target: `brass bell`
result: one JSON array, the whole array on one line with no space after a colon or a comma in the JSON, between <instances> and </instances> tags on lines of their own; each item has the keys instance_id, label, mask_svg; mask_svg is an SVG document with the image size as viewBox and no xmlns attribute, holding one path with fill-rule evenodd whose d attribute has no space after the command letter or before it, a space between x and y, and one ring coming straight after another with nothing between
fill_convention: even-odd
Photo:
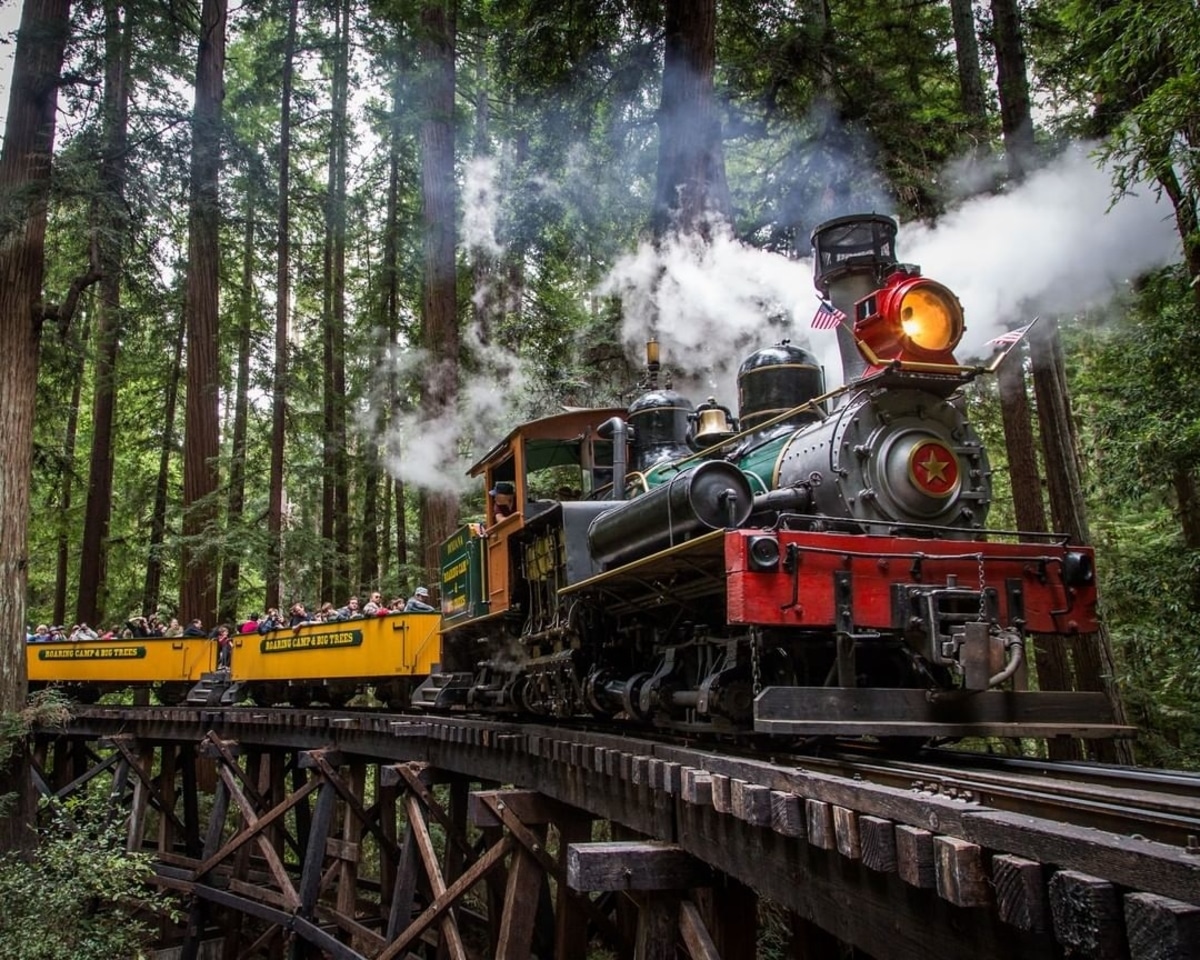
<instances>
[{"instance_id":1,"label":"brass bell","mask_svg":"<svg viewBox=\"0 0 1200 960\"><path fill-rule=\"evenodd\" d=\"M700 405L692 416L693 428L689 433L688 442L695 449L701 449L722 443L736 434L737 428L728 409L716 403L715 397L710 397L706 403Z\"/></svg>"}]
</instances>

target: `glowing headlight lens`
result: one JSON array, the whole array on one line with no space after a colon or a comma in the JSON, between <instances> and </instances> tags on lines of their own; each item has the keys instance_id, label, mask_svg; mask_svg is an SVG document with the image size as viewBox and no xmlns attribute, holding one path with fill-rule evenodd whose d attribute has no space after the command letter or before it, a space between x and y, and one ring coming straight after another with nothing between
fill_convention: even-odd
<instances>
[{"instance_id":1,"label":"glowing headlight lens","mask_svg":"<svg viewBox=\"0 0 1200 960\"><path fill-rule=\"evenodd\" d=\"M924 284L903 294L900 305L899 318L903 332L913 346L921 350L934 352L954 349L961 338L963 331L963 318L961 308L954 297L948 292L928 284Z\"/></svg>"}]
</instances>

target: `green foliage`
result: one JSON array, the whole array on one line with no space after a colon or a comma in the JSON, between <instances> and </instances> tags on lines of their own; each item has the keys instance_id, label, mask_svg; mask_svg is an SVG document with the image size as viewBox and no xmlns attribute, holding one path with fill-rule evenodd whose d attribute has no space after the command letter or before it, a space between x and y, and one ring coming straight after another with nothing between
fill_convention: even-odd
<instances>
[{"instance_id":1,"label":"green foliage","mask_svg":"<svg viewBox=\"0 0 1200 960\"><path fill-rule=\"evenodd\" d=\"M1200 463L1200 345L1196 344L1193 300L1183 272L1175 267L1148 279L1133 302L1104 316L1105 326L1072 336L1072 389L1086 462L1091 465L1089 501L1105 613L1119 656L1121 685L1133 717L1143 728L1143 759L1158 764L1195 767L1200 751L1200 721L1194 706L1200 694L1200 550L1188 547L1181 524L1173 479L1181 475L1194 475Z\"/></svg>"},{"instance_id":2,"label":"green foliage","mask_svg":"<svg viewBox=\"0 0 1200 960\"><path fill-rule=\"evenodd\" d=\"M18 712L0 712L0 770L7 770L19 743L36 727L63 728L70 716L70 701L58 691L51 688L31 694L25 708ZM15 794L3 791L0 795L0 816L7 815L15 799Z\"/></svg>"},{"instance_id":3,"label":"green foliage","mask_svg":"<svg viewBox=\"0 0 1200 960\"><path fill-rule=\"evenodd\" d=\"M0 955L9 960L110 960L143 956L153 934L148 911L162 912L177 921L178 915L167 898L147 888L152 872L149 855L125 853L123 825L108 816L102 806L94 802L79 802L52 809L52 820L32 858L0 857L0 899L5 905L0 914Z\"/></svg>"}]
</instances>

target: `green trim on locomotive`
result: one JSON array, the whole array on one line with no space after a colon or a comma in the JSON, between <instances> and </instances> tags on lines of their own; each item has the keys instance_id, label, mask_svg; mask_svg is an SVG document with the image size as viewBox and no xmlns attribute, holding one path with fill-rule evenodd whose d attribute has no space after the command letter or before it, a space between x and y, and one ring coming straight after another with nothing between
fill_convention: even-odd
<instances>
[{"instance_id":1,"label":"green trim on locomotive","mask_svg":"<svg viewBox=\"0 0 1200 960\"><path fill-rule=\"evenodd\" d=\"M466 523L440 546L441 604L443 616L449 625L486 615L489 609L486 580L486 565L483 555L484 534L481 523Z\"/></svg>"}]
</instances>

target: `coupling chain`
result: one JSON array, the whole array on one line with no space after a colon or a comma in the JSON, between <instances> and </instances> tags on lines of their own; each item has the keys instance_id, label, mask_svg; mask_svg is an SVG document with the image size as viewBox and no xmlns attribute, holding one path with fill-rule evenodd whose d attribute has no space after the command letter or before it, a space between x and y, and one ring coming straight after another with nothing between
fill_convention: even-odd
<instances>
[{"instance_id":1,"label":"coupling chain","mask_svg":"<svg viewBox=\"0 0 1200 960\"><path fill-rule=\"evenodd\" d=\"M978 567L979 593L979 620L982 622L987 622L986 584L985 574L984 554L981 552L976 555Z\"/></svg>"},{"instance_id":2,"label":"coupling chain","mask_svg":"<svg viewBox=\"0 0 1200 960\"><path fill-rule=\"evenodd\" d=\"M762 689L761 674L761 629L753 625L750 629L750 644L752 687L753 694L756 698Z\"/></svg>"}]
</instances>

